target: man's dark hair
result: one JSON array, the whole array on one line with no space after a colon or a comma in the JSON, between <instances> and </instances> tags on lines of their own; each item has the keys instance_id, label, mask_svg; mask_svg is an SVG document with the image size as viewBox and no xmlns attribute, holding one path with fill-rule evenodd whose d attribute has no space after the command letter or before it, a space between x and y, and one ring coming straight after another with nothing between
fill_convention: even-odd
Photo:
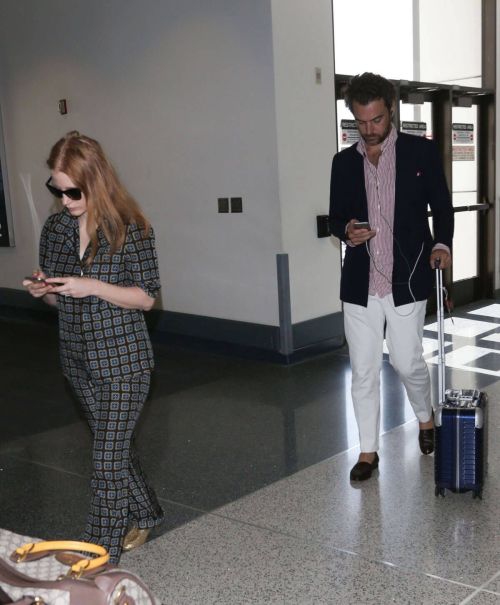
<instances>
[{"instance_id":1,"label":"man's dark hair","mask_svg":"<svg viewBox=\"0 0 500 605\"><path fill-rule=\"evenodd\" d=\"M366 105L375 100L382 99L389 111L391 111L395 96L395 89L391 82L379 75L368 72L354 76L350 81L347 87L344 98L346 106L352 111L353 101L362 105Z\"/></svg>"}]
</instances>

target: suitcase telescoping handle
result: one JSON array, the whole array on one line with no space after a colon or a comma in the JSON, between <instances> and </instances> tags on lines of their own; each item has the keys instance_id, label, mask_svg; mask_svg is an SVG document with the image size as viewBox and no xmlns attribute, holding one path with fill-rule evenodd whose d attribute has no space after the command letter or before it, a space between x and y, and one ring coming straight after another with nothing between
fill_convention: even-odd
<instances>
[{"instance_id":1,"label":"suitcase telescoping handle","mask_svg":"<svg viewBox=\"0 0 500 605\"><path fill-rule=\"evenodd\" d=\"M444 404L445 398L445 355L444 332L444 314L443 291L443 281L442 270L440 267L440 260L439 258L434 261L434 265L436 272L436 286L437 308L437 322L438 344L438 384L439 404Z\"/></svg>"}]
</instances>

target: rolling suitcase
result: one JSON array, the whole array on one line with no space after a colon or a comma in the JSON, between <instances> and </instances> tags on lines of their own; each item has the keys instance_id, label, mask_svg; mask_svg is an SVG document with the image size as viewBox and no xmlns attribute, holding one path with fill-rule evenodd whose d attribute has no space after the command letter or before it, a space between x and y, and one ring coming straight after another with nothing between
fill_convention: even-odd
<instances>
[{"instance_id":1,"label":"rolling suitcase","mask_svg":"<svg viewBox=\"0 0 500 605\"><path fill-rule=\"evenodd\" d=\"M447 489L453 492L463 492L472 491L474 498L481 498L485 472L486 422L486 405L487 401L485 393L474 389L445 389L444 321L442 271L438 266L436 272L438 347L438 379L439 401L435 414L435 494L444 496Z\"/></svg>"}]
</instances>

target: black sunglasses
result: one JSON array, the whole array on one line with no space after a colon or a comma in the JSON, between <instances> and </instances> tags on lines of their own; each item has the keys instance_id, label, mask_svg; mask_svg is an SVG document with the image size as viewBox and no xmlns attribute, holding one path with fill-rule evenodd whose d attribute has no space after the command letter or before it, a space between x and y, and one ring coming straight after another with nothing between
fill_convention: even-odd
<instances>
[{"instance_id":1,"label":"black sunglasses","mask_svg":"<svg viewBox=\"0 0 500 605\"><path fill-rule=\"evenodd\" d=\"M51 194L60 199L65 195L72 200L76 201L81 199L82 195L81 189L77 188L71 188L64 190L59 189L49 184L51 177L50 177L45 184Z\"/></svg>"}]
</instances>

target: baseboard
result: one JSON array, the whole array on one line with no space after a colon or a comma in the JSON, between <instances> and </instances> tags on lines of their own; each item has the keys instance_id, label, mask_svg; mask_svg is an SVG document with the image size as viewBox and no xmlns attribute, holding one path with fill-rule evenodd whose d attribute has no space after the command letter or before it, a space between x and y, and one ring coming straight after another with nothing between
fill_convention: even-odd
<instances>
[{"instance_id":1,"label":"baseboard","mask_svg":"<svg viewBox=\"0 0 500 605\"><path fill-rule=\"evenodd\" d=\"M166 311L154 311L147 314L148 324L153 341L172 342L208 351L286 364L291 364L338 348L344 345L343 318L341 312L292 325L293 343L293 350L286 355L279 351L280 339L279 327Z\"/></svg>"},{"instance_id":2,"label":"baseboard","mask_svg":"<svg viewBox=\"0 0 500 605\"><path fill-rule=\"evenodd\" d=\"M169 311L162 311L154 310L146 314L148 325L153 332L178 335L193 338L202 338L210 341L227 343L270 351L278 350L279 340L279 327L223 319Z\"/></svg>"},{"instance_id":3,"label":"baseboard","mask_svg":"<svg viewBox=\"0 0 500 605\"><path fill-rule=\"evenodd\" d=\"M57 322L57 311L42 301L32 297L24 291L15 289L5 288L0 288L0 317L4 319L27 320L31 320L54 323Z\"/></svg>"},{"instance_id":4,"label":"baseboard","mask_svg":"<svg viewBox=\"0 0 500 605\"><path fill-rule=\"evenodd\" d=\"M286 354L280 353L280 327L168 311L154 310L145 315L152 340L159 343L172 344L225 355L231 355L283 364L293 364L340 347L344 344L343 322L341 312L292 325L293 350ZM56 312L42 302L32 298L26 292L14 289L0 288L0 317L8 319L56 322L57 318Z\"/></svg>"},{"instance_id":5,"label":"baseboard","mask_svg":"<svg viewBox=\"0 0 500 605\"><path fill-rule=\"evenodd\" d=\"M339 312L298 323L292 325L294 351L318 345L326 340L336 347L342 346L345 341L344 332L343 313Z\"/></svg>"}]
</instances>

